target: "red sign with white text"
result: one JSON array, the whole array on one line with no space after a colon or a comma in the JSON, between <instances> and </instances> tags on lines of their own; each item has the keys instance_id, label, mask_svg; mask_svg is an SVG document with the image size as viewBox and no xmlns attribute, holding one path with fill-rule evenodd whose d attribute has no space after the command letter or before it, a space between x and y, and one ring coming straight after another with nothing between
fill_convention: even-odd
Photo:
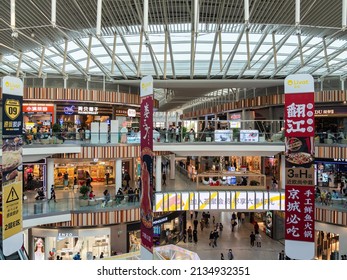
<instances>
[{"instance_id":1,"label":"red sign with white text","mask_svg":"<svg viewBox=\"0 0 347 280\"><path fill-rule=\"evenodd\" d=\"M311 93L301 93L285 94L285 137L307 137L314 136L314 96L313 92Z\"/></svg>"},{"instance_id":2,"label":"red sign with white text","mask_svg":"<svg viewBox=\"0 0 347 280\"><path fill-rule=\"evenodd\" d=\"M314 190L311 186L288 186L287 184L285 192L286 209L285 222L286 226L285 235L285 240L296 240L301 241L314 242L314 203L315 199Z\"/></svg>"},{"instance_id":3,"label":"red sign with white text","mask_svg":"<svg viewBox=\"0 0 347 280\"><path fill-rule=\"evenodd\" d=\"M141 245L151 254L153 254L153 212L152 208L153 192L153 119L153 104L154 100L153 95L153 82L152 77L146 76L141 81L141 114L140 127L141 137L140 141L141 149L141 195L140 208L141 230Z\"/></svg>"},{"instance_id":4,"label":"red sign with white text","mask_svg":"<svg viewBox=\"0 0 347 280\"><path fill-rule=\"evenodd\" d=\"M314 80L312 76L308 74L294 74L286 77L285 82L285 145L286 143L285 158L286 181L285 190L285 251L287 256L294 259L313 259L315 253L314 240L314 220L315 198L314 180L312 175L314 174L314 136L315 132L314 115Z\"/></svg>"}]
</instances>

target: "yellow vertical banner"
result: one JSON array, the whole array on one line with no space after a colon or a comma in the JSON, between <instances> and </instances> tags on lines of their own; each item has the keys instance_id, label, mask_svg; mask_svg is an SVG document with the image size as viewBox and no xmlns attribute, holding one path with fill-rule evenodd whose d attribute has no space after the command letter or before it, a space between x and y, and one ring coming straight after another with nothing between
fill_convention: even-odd
<instances>
[{"instance_id":1,"label":"yellow vertical banner","mask_svg":"<svg viewBox=\"0 0 347 280\"><path fill-rule=\"evenodd\" d=\"M22 192L23 184L22 180L23 176L22 156L23 152L23 112L22 108L23 104L23 84L22 80L16 77L6 76L2 80L2 167L2 220L2 240L3 254L7 256L20 249L23 244L22 225L22 199L23 195Z\"/></svg>"},{"instance_id":2,"label":"yellow vertical banner","mask_svg":"<svg viewBox=\"0 0 347 280\"><path fill-rule=\"evenodd\" d=\"M14 181L3 187L3 239L7 239L7 238L16 234L22 231L22 181Z\"/></svg>"}]
</instances>

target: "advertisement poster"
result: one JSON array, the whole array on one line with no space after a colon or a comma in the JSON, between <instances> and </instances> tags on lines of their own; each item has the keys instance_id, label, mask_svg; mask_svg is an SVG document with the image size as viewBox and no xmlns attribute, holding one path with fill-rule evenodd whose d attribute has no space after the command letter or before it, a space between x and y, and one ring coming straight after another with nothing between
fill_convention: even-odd
<instances>
[{"instance_id":1,"label":"advertisement poster","mask_svg":"<svg viewBox=\"0 0 347 280\"><path fill-rule=\"evenodd\" d=\"M312 76L307 74L299 74L297 75L289 75L285 80L285 166L286 173L285 202L285 241L286 255L293 259L313 259L315 254L314 241L314 204L315 200L314 189L314 111L314 81Z\"/></svg>"},{"instance_id":2,"label":"advertisement poster","mask_svg":"<svg viewBox=\"0 0 347 280\"><path fill-rule=\"evenodd\" d=\"M240 133L240 142L259 142L259 131L257 130L241 130Z\"/></svg>"},{"instance_id":3,"label":"advertisement poster","mask_svg":"<svg viewBox=\"0 0 347 280\"><path fill-rule=\"evenodd\" d=\"M146 76L141 81L141 120L140 124L141 138L141 189L142 187L141 195L140 208L141 230L141 248L147 251L141 250L141 259L150 259L153 255L153 212L152 208L153 190L153 78L150 76Z\"/></svg>"},{"instance_id":4,"label":"advertisement poster","mask_svg":"<svg viewBox=\"0 0 347 280\"><path fill-rule=\"evenodd\" d=\"M214 132L214 136L215 142L231 142L232 136L233 138L233 134L232 130L215 130Z\"/></svg>"},{"instance_id":5,"label":"advertisement poster","mask_svg":"<svg viewBox=\"0 0 347 280\"><path fill-rule=\"evenodd\" d=\"M22 106L23 90L23 83L19 78L7 76L2 78L2 87L3 91L2 98L3 113L2 114L3 119L2 126L2 211L3 253L8 255L19 249L22 244L21 236L22 226L22 208L23 168L22 164L23 142L22 136L23 118Z\"/></svg>"},{"instance_id":6,"label":"advertisement poster","mask_svg":"<svg viewBox=\"0 0 347 280\"><path fill-rule=\"evenodd\" d=\"M45 260L45 239L41 237L34 237L34 247L33 245L34 251L34 260Z\"/></svg>"}]
</instances>

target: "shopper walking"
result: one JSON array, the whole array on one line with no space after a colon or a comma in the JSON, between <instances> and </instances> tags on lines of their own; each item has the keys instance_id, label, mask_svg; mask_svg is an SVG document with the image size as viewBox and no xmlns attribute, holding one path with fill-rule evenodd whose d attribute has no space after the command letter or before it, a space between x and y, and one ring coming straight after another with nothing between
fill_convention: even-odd
<instances>
[{"instance_id":1,"label":"shopper walking","mask_svg":"<svg viewBox=\"0 0 347 280\"><path fill-rule=\"evenodd\" d=\"M197 231L195 228L193 231L193 239L195 244L197 244L198 240Z\"/></svg>"},{"instance_id":2,"label":"shopper walking","mask_svg":"<svg viewBox=\"0 0 347 280\"><path fill-rule=\"evenodd\" d=\"M166 187L166 174L165 171L162 175L162 182L163 180L162 185L164 186L165 185Z\"/></svg>"},{"instance_id":3,"label":"shopper walking","mask_svg":"<svg viewBox=\"0 0 347 280\"><path fill-rule=\"evenodd\" d=\"M194 230L197 230L198 226L199 223L197 219L194 219L193 223L194 227Z\"/></svg>"},{"instance_id":4,"label":"shopper walking","mask_svg":"<svg viewBox=\"0 0 347 280\"><path fill-rule=\"evenodd\" d=\"M67 171L66 171L63 176L64 185L64 189L68 189L69 185L69 177Z\"/></svg>"},{"instance_id":5,"label":"shopper walking","mask_svg":"<svg viewBox=\"0 0 347 280\"><path fill-rule=\"evenodd\" d=\"M211 231L209 237L209 246L210 246L214 247L214 242L213 244L214 238L214 233L215 232Z\"/></svg>"},{"instance_id":6,"label":"shopper walking","mask_svg":"<svg viewBox=\"0 0 347 280\"><path fill-rule=\"evenodd\" d=\"M110 184L109 183L110 174L108 170L105 174L106 181L106 185Z\"/></svg>"},{"instance_id":7,"label":"shopper walking","mask_svg":"<svg viewBox=\"0 0 347 280\"><path fill-rule=\"evenodd\" d=\"M233 260L234 259L234 255L233 254L232 249L229 249L228 254L228 258L229 260Z\"/></svg>"},{"instance_id":8,"label":"shopper walking","mask_svg":"<svg viewBox=\"0 0 347 280\"><path fill-rule=\"evenodd\" d=\"M255 239L256 245L257 247L261 247L262 238L259 232L256 234L255 235Z\"/></svg>"},{"instance_id":9,"label":"shopper walking","mask_svg":"<svg viewBox=\"0 0 347 280\"><path fill-rule=\"evenodd\" d=\"M50 199L47 201L50 202L53 198L54 202L58 202L56 200L56 196L54 186L55 185L51 185L51 190Z\"/></svg>"},{"instance_id":10,"label":"shopper walking","mask_svg":"<svg viewBox=\"0 0 347 280\"><path fill-rule=\"evenodd\" d=\"M255 239L255 233L254 235L253 230L250 235L250 243L251 247L254 247Z\"/></svg>"},{"instance_id":11,"label":"shopper walking","mask_svg":"<svg viewBox=\"0 0 347 280\"><path fill-rule=\"evenodd\" d=\"M191 227L190 225L187 231L188 235L188 242L192 242L193 234L193 232Z\"/></svg>"},{"instance_id":12,"label":"shopper walking","mask_svg":"<svg viewBox=\"0 0 347 280\"><path fill-rule=\"evenodd\" d=\"M186 243L187 231L185 228L183 231L183 242Z\"/></svg>"},{"instance_id":13,"label":"shopper walking","mask_svg":"<svg viewBox=\"0 0 347 280\"><path fill-rule=\"evenodd\" d=\"M213 233L213 243L216 248L217 246L217 240L219 236L219 234L217 230L214 230Z\"/></svg>"}]
</instances>

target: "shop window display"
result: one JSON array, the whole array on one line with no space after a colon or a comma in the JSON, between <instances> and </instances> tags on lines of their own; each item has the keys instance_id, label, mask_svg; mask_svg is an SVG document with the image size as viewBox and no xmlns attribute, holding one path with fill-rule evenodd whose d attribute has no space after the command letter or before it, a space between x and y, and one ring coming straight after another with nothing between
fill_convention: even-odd
<instances>
[{"instance_id":1,"label":"shop window display","mask_svg":"<svg viewBox=\"0 0 347 280\"><path fill-rule=\"evenodd\" d=\"M333 233L321 231L316 231L316 258L322 260L338 260L339 258L339 235Z\"/></svg>"},{"instance_id":2,"label":"shop window display","mask_svg":"<svg viewBox=\"0 0 347 280\"><path fill-rule=\"evenodd\" d=\"M38 188L42 188L44 185L44 178L43 169L44 169L43 165L36 164L34 165L24 165L24 181L25 189L28 190L34 190Z\"/></svg>"}]
</instances>

